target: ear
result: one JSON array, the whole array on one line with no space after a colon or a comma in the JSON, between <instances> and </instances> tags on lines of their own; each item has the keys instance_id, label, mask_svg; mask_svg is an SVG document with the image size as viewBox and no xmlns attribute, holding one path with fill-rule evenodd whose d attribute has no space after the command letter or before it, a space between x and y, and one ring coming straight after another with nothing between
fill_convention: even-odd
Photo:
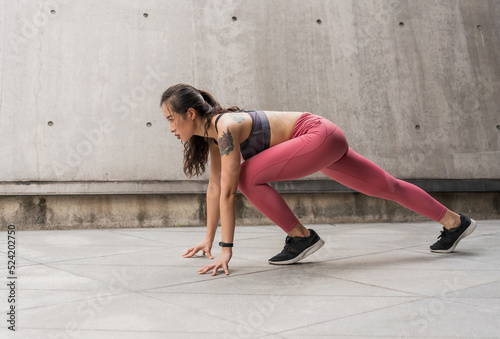
<instances>
[{"instance_id":1,"label":"ear","mask_svg":"<svg viewBox=\"0 0 500 339\"><path fill-rule=\"evenodd\" d=\"M187 116L190 120L194 121L196 117L196 112L194 108L189 108L187 112Z\"/></svg>"}]
</instances>

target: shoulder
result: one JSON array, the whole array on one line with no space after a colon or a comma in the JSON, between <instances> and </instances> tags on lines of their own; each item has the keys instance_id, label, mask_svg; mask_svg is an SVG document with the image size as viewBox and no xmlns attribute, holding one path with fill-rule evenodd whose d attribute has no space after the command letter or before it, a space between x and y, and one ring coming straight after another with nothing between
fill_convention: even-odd
<instances>
[{"instance_id":1,"label":"shoulder","mask_svg":"<svg viewBox=\"0 0 500 339\"><path fill-rule=\"evenodd\" d=\"M240 124L247 120L251 119L248 113L244 111L239 111L235 112L229 112L223 113L216 118L217 123L218 121L218 126L233 127L233 126L238 127L236 126Z\"/></svg>"},{"instance_id":2,"label":"shoulder","mask_svg":"<svg viewBox=\"0 0 500 339\"><path fill-rule=\"evenodd\" d=\"M252 119L249 114L243 111L237 112L228 112L218 117L217 125L218 133L218 139L227 134L230 134L238 139L248 126Z\"/></svg>"},{"instance_id":3,"label":"shoulder","mask_svg":"<svg viewBox=\"0 0 500 339\"><path fill-rule=\"evenodd\" d=\"M241 143L244 136L248 134L252 124L251 119L247 112L242 111L240 112L229 112L220 117L217 125L218 129L217 142L221 155L221 156L231 154L234 149L239 153L239 146Z\"/></svg>"}]
</instances>

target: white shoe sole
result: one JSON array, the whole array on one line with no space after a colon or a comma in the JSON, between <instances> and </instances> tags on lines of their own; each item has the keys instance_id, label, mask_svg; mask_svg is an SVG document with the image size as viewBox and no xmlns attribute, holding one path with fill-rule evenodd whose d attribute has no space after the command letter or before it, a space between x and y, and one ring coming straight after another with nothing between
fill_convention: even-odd
<instances>
[{"instance_id":1,"label":"white shoe sole","mask_svg":"<svg viewBox=\"0 0 500 339\"><path fill-rule=\"evenodd\" d=\"M269 260L270 265L271 264L280 265L286 265L295 263L303 259L312 254L318 250L325 244L324 240L321 239L307 249L306 249L296 257L292 259L286 261L282 261L274 262Z\"/></svg>"},{"instance_id":2,"label":"white shoe sole","mask_svg":"<svg viewBox=\"0 0 500 339\"><path fill-rule=\"evenodd\" d=\"M433 250L431 249L432 252L439 253L449 253L453 251L455 249L459 242L461 240L465 237L469 235L476 229L477 223L475 220L471 219L471 223L464 233L460 236L448 250Z\"/></svg>"}]
</instances>

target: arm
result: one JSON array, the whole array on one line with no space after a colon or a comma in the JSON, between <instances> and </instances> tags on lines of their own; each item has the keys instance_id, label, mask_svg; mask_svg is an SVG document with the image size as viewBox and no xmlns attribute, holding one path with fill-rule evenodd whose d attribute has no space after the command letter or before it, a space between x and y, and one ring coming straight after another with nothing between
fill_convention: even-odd
<instances>
[{"instance_id":1,"label":"arm","mask_svg":"<svg viewBox=\"0 0 500 339\"><path fill-rule=\"evenodd\" d=\"M213 259L211 252L212 245L214 240L218 225L220 216L219 199L220 201L220 184L221 160L218 146L212 140L209 141L210 161L210 172L209 181L206 198L207 210L207 233L205 238L200 242L186 251L183 255L184 258L188 258L193 256L201 250L203 254L207 254L208 258Z\"/></svg>"},{"instance_id":2,"label":"arm","mask_svg":"<svg viewBox=\"0 0 500 339\"><path fill-rule=\"evenodd\" d=\"M238 185L240 166L240 144L236 128L231 128L227 127L225 131L221 128L219 140L219 145L221 156L221 191L220 196L221 224L222 242L232 243L234 238L235 218L235 201Z\"/></svg>"},{"instance_id":3,"label":"arm","mask_svg":"<svg viewBox=\"0 0 500 339\"><path fill-rule=\"evenodd\" d=\"M218 141L221 158L220 198L221 236L222 241L228 243L232 243L234 238L235 220L235 199L238 185L240 166L240 143L239 128L234 124L227 124L222 123L219 130ZM205 274L208 270L213 269L213 275L215 275L218 269L222 268L228 276L229 273L228 268L228 263L232 256L232 248L228 247L222 247L220 255L216 262L206 266L199 270L200 274Z\"/></svg>"},{"instance_id":4,"label":"arm","mask_svg":"<svg viewBox=\"0 0 500 339\"><path fill-rule=\"evenodd\" d=\"M220 217L220 209L219 205L220 197L221 164L220 152L218 146L213 141L209 141L210 159L210 172L209 181L206 198L207 210L207 236L213 243Z\"/></svg>"}]
</instances>

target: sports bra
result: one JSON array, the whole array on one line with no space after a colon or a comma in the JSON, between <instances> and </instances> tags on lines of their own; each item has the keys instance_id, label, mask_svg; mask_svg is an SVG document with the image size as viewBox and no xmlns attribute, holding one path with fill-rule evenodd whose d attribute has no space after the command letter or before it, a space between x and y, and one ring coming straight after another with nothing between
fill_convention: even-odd
<instances>
[{"instance_id":1,"label":"sports bra","mask_svg":"<svg viewBox=\"0 0 500 339\"><path fill-rule=\"evenodd\" d=\"M242 157L246 160L261 152L270 147L270 141L271 137L269 120L263 111L242 111L247 113L251 116L252 120L252 129L250 134L248 138L240 144L240 149ZM215 128L218 133L217 123L220 117L224 114L229 112L224 112L217 117L215 121ZM214 142L217 144L217 141Z\"/></svg>"}]
</instances>

